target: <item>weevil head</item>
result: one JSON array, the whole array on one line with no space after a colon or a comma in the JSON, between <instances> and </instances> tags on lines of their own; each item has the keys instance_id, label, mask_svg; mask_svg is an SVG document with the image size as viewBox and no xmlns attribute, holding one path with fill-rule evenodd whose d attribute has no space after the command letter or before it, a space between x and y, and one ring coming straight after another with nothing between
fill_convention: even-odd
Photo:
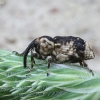
<instances>
[{"instance_id":1,"label":"weevil head","mask_svg":"<svg viewBox=\"0 0 100 100\"><path fill-rule=\"evenodd\" d=\"M37 38L31 42L27 48L26 49L24 53L24 60L23 63L25 68L27 65L27 56L30 51L34 51L35 48L36 53L42 54L45 55L50 55L52 52L54 47L54 43L53 38L52 38L48 36L44 36Z\"/></svg>"},{"instance_id":2,"label":"weevil head","mask_svg":"<svg viewBox=\"0 0 100 100\"><path fill-rule=\"evenodd\" d=\"M85 43L85 60L92 59L94 59L95 55L91 46L86 42Z\"/></svg>"},{"instance_id":3,"label":"weevil head","mask_svg":"<svg viewBox=\"0 0 100 100\"><path fill-rule=\"evenodd\" d=\"M43 55L47 55L51 54L54 48L54 42L53 38L52 38L48 36L42 36L42 38L41 36L39 40L40 48L40 53L45 54Z\"/></svg>"}]
</instances>

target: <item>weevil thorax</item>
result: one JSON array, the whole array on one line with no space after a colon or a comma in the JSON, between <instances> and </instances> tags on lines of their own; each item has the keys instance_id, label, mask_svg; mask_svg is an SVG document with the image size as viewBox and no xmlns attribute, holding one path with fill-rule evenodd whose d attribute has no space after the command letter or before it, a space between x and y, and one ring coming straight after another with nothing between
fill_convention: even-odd
<instances>
[{"instance_id":1,"label":"weevil thorax","mask_svg":"<svg viewBox=\"0 0 100 100\"><path fill-rule=\"evenodd\" d=\"M91 47L86 41L85 44L85 52L84 50L85 54L84 52L85 58L85 60L92 59L96 56L95 55L92 48Z\"/></svg>"},{"instance_id":2,"label":"weevil thorax","mask_svg":"<svg viewBox=\"0 0 100 100\"><path fill-rule=\"evenodd\" d=\"M40 50L39 50L41 54L47 55L51 54L54 48L54 43L52 38L50 37L44 36L42 37L41 37L39 41L40 45Z\"/></svg>"}]
</instances>

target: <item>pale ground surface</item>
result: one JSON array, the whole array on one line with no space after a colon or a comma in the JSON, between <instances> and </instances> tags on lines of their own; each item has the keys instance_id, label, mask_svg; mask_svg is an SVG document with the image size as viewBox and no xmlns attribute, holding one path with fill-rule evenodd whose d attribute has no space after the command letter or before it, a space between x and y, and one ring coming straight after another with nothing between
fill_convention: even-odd
<instances>
[{"instance_id":1,"label":"pale ground surface","mask_svg":"<svg viewBox=\"0 0 100 100\"><path fill-rule=\"evenodd\" d=\"M5 49L13 51L14 50L21 52L22 52L33 39L40 36L44 35L57 36L55 35L70 36L68 35L76 36L80 37L87 41L92 46L96 56L95 59L91 60L87 62L90 68L96 71L100 72L100 0L0 0L0 49Z\"/></svg>"}]
</instances>

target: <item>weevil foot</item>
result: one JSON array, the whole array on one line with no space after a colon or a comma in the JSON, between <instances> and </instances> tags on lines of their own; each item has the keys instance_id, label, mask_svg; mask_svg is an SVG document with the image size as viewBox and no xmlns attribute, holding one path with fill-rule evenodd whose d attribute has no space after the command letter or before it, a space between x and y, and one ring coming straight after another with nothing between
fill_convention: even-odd
<instances>
[{"instance_id":1,"label":"weevil foot","mask_svg":"<svg viewBox=\"0 0 100 100\"><path fill-rule=\"evenodd\" d=\"M47 73L47 77L51 74Z\"/></svg>"},{"instance_id":2,"label":"weevil foot","mask_svg":"<svg viewBox=\"0 0 100 100\"><path fill-rule=\"evenodd\" d=\"M90 68L89 71L92 75L93 77L94 75L94 74L92 70Z\"/></svg>"},{"instance_id":3,"label":"weevil foot","mask_svg":"<svg viewBox=\"0 0 100 100\"><path fill-rule=\"evenodd\" d=\"M88 68L88 66L85 61L81 62L80 61L80 65L81 65L87 68L92 75L93 77L94 75L94 74L92 70Z\"/></svg>"},{"instance_id":4,"label":"weevil foot","mask_svg":"<svg viewBox=\"0 0 100 100\"><path fill-rule=\"evenodd\" d=\"M16 51L11 52L18 56L23 56L24 53L19 53Z\"/></svg>"}]
</instances>

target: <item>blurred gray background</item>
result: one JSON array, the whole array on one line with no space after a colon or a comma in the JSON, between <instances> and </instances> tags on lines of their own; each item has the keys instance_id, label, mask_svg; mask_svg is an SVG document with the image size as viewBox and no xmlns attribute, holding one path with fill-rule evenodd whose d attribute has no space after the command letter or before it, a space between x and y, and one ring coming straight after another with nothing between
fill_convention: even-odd
<instances>
[{"instance_id":1,"label":"blurred gray background","mask_svg":"<svg viewBox=\"0 0 100 100\"><path fill-rule=\"evenodd\" d=\"M82 38L88 42L92 47L94 51L96 56L95 59L87 61L89 67L95 71L96 71L100 72L100 0L0 0L0 49L5 49L13 51L14 50L21 52L25 49L32 40L43 35L49 35L53 37L58 35L65 36L77 36Z\"/></svg>"}]
</instances>

